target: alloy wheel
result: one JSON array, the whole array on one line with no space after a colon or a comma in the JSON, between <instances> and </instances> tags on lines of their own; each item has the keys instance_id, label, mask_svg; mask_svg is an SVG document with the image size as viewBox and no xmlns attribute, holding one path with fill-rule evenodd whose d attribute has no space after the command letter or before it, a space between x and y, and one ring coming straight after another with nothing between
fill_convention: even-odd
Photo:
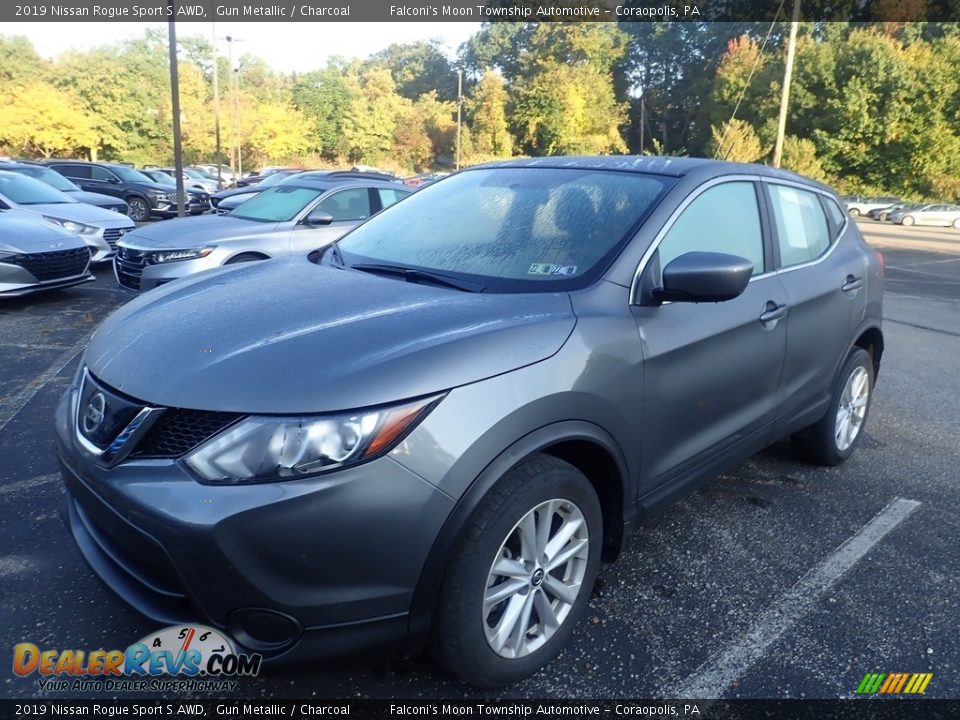
<instances>
[{"instance_id":1,"label":"alloy wheel","mask_svg":"<svg viewBox=\"0 0 960 720\"><path fill-rule=\"evenodd\" d=\"M847 379L842 392L836 415L834 435L838 451L844 452L851 446L857 437L863 425L868 405L870 389L869 373L863 366L857 366Z\"/></svg>"},{"instance_id":2,"label":"alloy wheel","mask_svg":"<svg viewBox=\"0 0 960 720\"><path fill-rule=\"evenodd\" d=\"M566 499L552 499L539 504L524 515L508 534L497 553L489 571L482 608L482 621L487 642L493 651L502 657L513 659L527 656L545 645L568 617L583 588L583 582L588 566L590 541L587 523L582 511L575 503Z\"/></svg>"}]
</instances>

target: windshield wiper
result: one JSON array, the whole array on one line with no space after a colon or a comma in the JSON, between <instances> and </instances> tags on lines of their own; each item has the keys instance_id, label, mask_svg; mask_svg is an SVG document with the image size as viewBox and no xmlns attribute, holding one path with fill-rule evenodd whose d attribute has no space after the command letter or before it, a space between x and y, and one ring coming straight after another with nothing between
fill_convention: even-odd
<instances>
[{"instance_id":1,"label":"windshield wiper","mask_svg":"<svg viewBox=\"0 0 960 720\"><path fill-rule=\"evenodd\" d=\"M422 269L386 264L369 264L361 263L348 266L356 270L378 274L395 275L403 278L409 282L424 281L470 292L481 292L485 290L485 286Z\"/></svg>"}]
</instances>

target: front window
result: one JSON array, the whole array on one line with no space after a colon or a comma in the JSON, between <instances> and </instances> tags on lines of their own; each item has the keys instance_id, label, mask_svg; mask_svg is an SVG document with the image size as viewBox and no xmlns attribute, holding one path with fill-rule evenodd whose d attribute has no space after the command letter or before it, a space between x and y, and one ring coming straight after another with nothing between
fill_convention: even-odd
<instances>
[{"instance_id":1,"label":"front window","mask_svg":"<svg viewBox=\"0 0 960 720\"><path fill-rule=\"evenodd\" d=\"M510 167L468 170L413 194L388 212L374 217L340 240L339 249L346 264L390 264L435 271L474 280L493 291L513 292L582 288L599 277L659 199L670 182L667 178L636 173L568 168L534 168Z\"/></svg>"},{"instance_id":2,"label":"front window","mask_svg":"<svg viewBox=\"0 0 960 720\"><path fill-rule=\"evenodd\" d=\"M71 203L71 199L58 190L36 179L9 172L0 172L0 193L14 203L21 205L52 204Z\"/></svg>"},{"instance_id":3,"label":"front window","mask_svg":"<svg viewBox=\"0 0 960 720\"><path fill-rule=\"evenodd\" d=\"M283 222L292 220L320 195L323 191L311 188L289 187L280 186L272 188L260 193L228 214L233 217L261 222Z\"/></svg>"}]
</instances>

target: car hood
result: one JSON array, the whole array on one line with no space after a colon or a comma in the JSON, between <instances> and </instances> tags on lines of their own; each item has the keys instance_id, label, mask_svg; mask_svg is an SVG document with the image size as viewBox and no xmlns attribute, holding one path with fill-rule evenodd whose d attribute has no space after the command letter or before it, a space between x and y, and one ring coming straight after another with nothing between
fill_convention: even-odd
<instances>
[{"instance_id":1,"label":"car hood","mask_svg":"<svg viewBox=\"0 0 960 720\"><path fill-rule=\"evenodd\" d=\"M71 203L39 204L28 205L28 209L50 217L82 223L101 228L134 228L134 223L128 217L109 210L80 202Z\"/></svg>"},{"instance_id":2,"label":"car hood","mask_svg":"<svg viewBox=\"0 0 960 720\"><path fill-rule=\"evenodd\" d=\"M56 250L65 250L86 247L84 242L76 235L63 230L36 215L14 210L0 212L0 252L29 253L48 252Z\"/></svg>"},{"instance_id":3,"label":"car hood","mask_svg":"<svg viewBox=\"0 0 960 720\"><path fill-rule=\"evenodd\" d=\"M99 193L89 192L80 190L74 191L65 191L68 196L79 202L100 207L121 207L125 205L124 201L116 197Z\"/></svg>"},{"instance_id":4,"label":"car hood","mask_svg":"<svg viewBox=\"0 0 960 720\"><path fill-rule=\"evenodd\" d=\"M146 225L127 235L123 244L142 249L165 248L186 248L199 247L218 242L264 236L276 231L281 224L275 223L264 223L237 218L214 215L203 215L194 217L179 218L163 222Z\"/></svg>"},{"instance_id":5,"label":"car hood","mask_svg":"<svg viewBox=\"0 0 960 720\"><path fill-rule=\"evenodd\" d=\"M302 414L349 410L428 395L506 372L548 358L560 349L576 323L567 294L486 294L422 285L346 269L318 266L305 257L291 257L204 272L142 295L110 316L93 335L85 359L92 373L110 386L146 402L175 407L249 413Z\"/></svg>"}]
</instances>

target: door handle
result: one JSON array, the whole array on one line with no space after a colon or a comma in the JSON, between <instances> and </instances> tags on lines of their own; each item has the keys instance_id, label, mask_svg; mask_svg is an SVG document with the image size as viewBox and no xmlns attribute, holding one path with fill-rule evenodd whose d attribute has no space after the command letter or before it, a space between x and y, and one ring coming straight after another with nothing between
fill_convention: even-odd
<instances>
[{"instance_id":1,"label":"door handle","mask_svg":"<svg viewBox=\"0 0 960 720\"><path fill-rule=\"evenodd\" d=\"M771 301L768 301L764 312L759 316L759 321L764 324L776 321L786 316L789 307L786 304L778 305Z\"/></svg>"},{"instance_id":2,"label":"door handle","mask_svg":"<svg viewBox=\"0 0 960 720\"><path fill-rule=\"evenodd\" d=\"M851 275L847 275L844 283L841 288L842 291L846 293L855 291L861 289L863 286L863 279Z\"/></svg>"}]
</instances>

